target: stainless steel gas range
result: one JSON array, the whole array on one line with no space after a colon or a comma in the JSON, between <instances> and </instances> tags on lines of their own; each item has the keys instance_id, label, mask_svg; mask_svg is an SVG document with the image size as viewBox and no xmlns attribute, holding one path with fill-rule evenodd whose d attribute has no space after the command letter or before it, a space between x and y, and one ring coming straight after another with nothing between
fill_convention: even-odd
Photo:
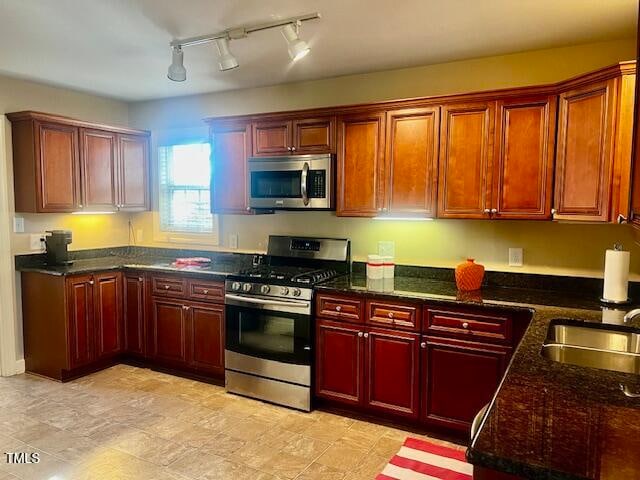
<instances>
[{"instance_id":1,"label":"stainless steel gas range","mask_svg":"<svg viewBox=\"0 0 640 480\"><path fill-rule=\"evenodd\" d=\"M313 346L313 285L348 273L350 265L350 242L346 239L337 239L279 236L270 236L265 263L228 277L225 286L226 319L225 324L225 381L227 391L307 411L311 410L311 398Z\"/></svg>"}]
</instances>

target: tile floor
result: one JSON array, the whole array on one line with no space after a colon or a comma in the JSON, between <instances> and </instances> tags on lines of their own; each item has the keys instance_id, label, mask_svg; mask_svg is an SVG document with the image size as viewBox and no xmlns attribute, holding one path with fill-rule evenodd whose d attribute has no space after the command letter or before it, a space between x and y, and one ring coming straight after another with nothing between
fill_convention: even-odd
<instances>
[{"instance_id":1,"label":"tile floor","mask_svg":"<svg viewBox=\"0 0 640 480\"><path fill-rule=\"evenodd\" d=\"M413 435L404 431L318 411L306 414L225 393L223 388L131 366L119 365L75 381L63 384L29 375L0 378L0 480L18 479L51 480L83 479L188 480L289 480L369 480L374 478L400 446L407 435ZM8 464L5 452L37 452L41 458L38 464Z\"/></svg>"}]
</instances>

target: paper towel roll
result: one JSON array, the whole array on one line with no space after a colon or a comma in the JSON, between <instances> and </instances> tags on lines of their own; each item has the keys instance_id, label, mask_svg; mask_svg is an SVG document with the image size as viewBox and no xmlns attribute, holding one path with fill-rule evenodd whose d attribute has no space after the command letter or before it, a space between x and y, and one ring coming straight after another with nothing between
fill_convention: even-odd
<instances>
[{"instance_id":1,"label":"paper towel roll","mask_svg":"<svg viewBox=\"0 0 640 480\"><path fill-rule=\"evenodd\" d=\"M629 273L630 253L627 251L607 249L605 258L603 300L614 302L623 302L628 300L628 281Z\"/></svg>"}]
</instances>

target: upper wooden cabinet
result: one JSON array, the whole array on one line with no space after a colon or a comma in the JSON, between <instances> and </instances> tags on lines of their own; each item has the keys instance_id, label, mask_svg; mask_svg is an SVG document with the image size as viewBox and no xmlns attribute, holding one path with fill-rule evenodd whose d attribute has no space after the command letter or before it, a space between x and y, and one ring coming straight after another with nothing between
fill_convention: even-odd
<instances>
[{"instance_id":1,"label":"upper wooden cabinet","mask_svg":"<svg viewBox=\"0 0 640 480\"><path fill-rule=\"evenodd\" d=\"M145 210L149 208L149 184L148 180L149 148L149 132L89 123L62 117L34 112L18 112L6 115L12 124L15 206L17 212L30 213L68 213L80 210L92 211L115 210Z\"/></svg>"},{"instance_id":2,"label":"upper wooden cabinet","mask_svg":"<svg viewBox=\"0 0 640 480\"><path fill-rule=\"evenodd\" d=\"M436 213L438 147L439 137L439 107L433 107L388 111L386 119L387 130L386 139L386 160L384 180L385 186L385 197L383 209L391 214L405 214L429 217L434 217Z\"/></svg>"},{"instance_id":3,"label":"upper wooden cabinet","mask_svg":"<svg viewBox=\"0 0 640 480\"><path fill-rule=\"evenodd\" d=\"M276 156L294 154L335 153L335 117L331 117L307 118L302 118L290 120L267 120L254 121L252 125L253 156Z\"/></svg>"},{"instance_id":4,"label":"upper wooden cabinet","mask_svg":"<svg viewBox=\"0 0 640 480\"><path fill-rule=\"evenodd\" d=\"M519 219L550 219L551 213L556 115L556 96L535 96L533 97L499 100L497 106L497 128L492 190L491 211L492 218Z\"/></svg>"},{"instance_id":5,"label":"upper wooden cabinet","mask_svg":"<svg viewBox=\"0 0 640 480\"><path fill-rule=\"evenodd\" d=\"M559 97L558 144L554 214L554 218L561 219L600 221L608 221L610 217L611 195L611 181L613 170L613 139L615 124L615 102L616 86L614 80L591 84L564 92Z\"/></svg>"},{"instance_id":6,"label":"upper wooden cabinet","mask_svg":"<svg viewBox=\"0 0 640 480\"><path fill-rule=\"evenodd\" d=\"M340 216L375 216L382 212L384 195L382 177L384 170L385 132L385 112L367 112L341 116L337 120L338 140L337 169L337 185L336 214Z\"/></svg>"},{"instance_id":7,"label":"upper wooden cabinet","mask_svg":"<svg viewBox=\"0 0 640 480\"><path fill-rule=\"evenodd\" d=\"M211 209L213 213L249 213L247 185L247 160L252 149L251 124L247 122L230 122L211 125L210 134L212 149Z\"/></svg>"},{"instance_id":8,"label":"upper wooden cabinet","mask_svg":"<svg viewBox=\"0 0 640 480\"><path fill-rule=\"evenodd\" d=\"M443 105L441 117L439 184L438 203L438 218L484 218L488 216L490 208L490 193L494 135L495 102L479 102Z\"/></svg>"}]
</instances>

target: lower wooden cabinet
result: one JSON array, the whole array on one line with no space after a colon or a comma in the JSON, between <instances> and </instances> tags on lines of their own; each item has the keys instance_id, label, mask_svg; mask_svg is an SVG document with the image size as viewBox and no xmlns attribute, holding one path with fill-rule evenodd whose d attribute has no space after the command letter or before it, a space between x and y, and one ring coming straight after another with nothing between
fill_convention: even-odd
<instances>
[{"instance_id":1,"label":"lower wooden cabinet","mask_svg":"<svg viewBox=\"0 0 640 480\"><path fill-rule=\"evenodd\" d=\"M66 282L66 293L68 316L67 342L68 354L68 369L78 368L88 364L94 360L95 354L94 321L94 293L92 275L83 275L68 278Z\"/></svg>"},{"instance_id":2,"label":"lower wooden cabinet","mask_svg":"<svg viewBox=\"0 0 640 480\"><path fill-rule=\"evenodd\" d=\"M123 296L124 339L124 349L127 354L140 357L144 357L146 353L145 336L145 279L143 275L136 273L128 273L124 275Z\"/></svg>"},{"instance_id":3,"label":"lower wooden cabinet","mask_svg":"<svg viewBox=\"0 0 640 480\"><path fill-rule=\"evenodd\" d=\"M122 315L122 275L118 272L112 272L108 273L98 274L93 276L94 300L94 314L96 334L96 357L99 359L110 357L120 354L122 350L122 332L123 328Z\"/></svg>"},{"instance_id":4,"label":"lower wooden cabinet","mask_svg":"<svg viewBox=\"0 0 640 480\"><path fill-rule=\"evenodd\" d=\"M422 370L421 377L423 409L422 417L429 423L464 431L469 431L473 419L480 409L490 401L498 387L506 368L511 352L511 348L433 337L425 337L422 346Z\"/></svg>"},{"instance_id":5,"label":"lower wooden cabinet","mask_svg":"<svg viewBox=\"0 0 640 480\"><path fill-rule=\"evenodd\" d=\"M224 305L213 305L209 306L199 305L193 305L188 308L190 319L190 365L200 371L224 376L224 345L225 341L224 330Z\"/></svg>"},{"instance_id":6,"label":"lower wooden cabinet","mask_svg":"<svg viewBox=\"0 0 640 480\"><path fill-rule=\"evenodd\" d=\"M167 362L176 366L184 366L187 362L187 308L181 300L161 299L154 297L151 302L149 355L152 359Z\"/></svg>"},{"instance_id":7,"label":"lower wooden cabinet","mask_svg":"<svg viewBox=\"0 0 640 480\"><path fill-rule=\"evenodd\" d=\"M363 327L322 320L316 323L316 396L350 405L360 405L363 400L362 378L363 374Z\"/></svg>"},{"instance_id":8,"label":"lower wooden cabinet","mask_svg":"<svg viewBox=\"0 0 640 480\"><path fill-rule=\"evenodd\" d=\"M366 388L365 401L367 406L373 409L407 417L417 419L419 414L419 335L383 329L372 329L363 334L366 342L365 363L366 367L365 378Z\"/></svg>"}]
</instances>

